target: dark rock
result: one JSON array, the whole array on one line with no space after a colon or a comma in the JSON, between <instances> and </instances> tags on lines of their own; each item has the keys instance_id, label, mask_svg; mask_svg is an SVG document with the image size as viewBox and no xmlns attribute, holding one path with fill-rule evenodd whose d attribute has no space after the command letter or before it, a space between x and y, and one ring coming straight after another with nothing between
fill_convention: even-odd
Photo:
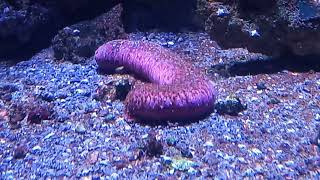
<instances>
[{"instance_id":1,"label":"dark rock","mask_svg":"<svg viewBox=\"0 0 320 180\"><path fill-rule=\"evenodd\" d=\"M48 102L54 101L56 98L54 94L50 92L45 92L41 94L40 95L41 99Z\"/></svg>"},{"instance_id":2,"label":"dark rock","mask_svg":"<svg viewBox=\"0 0 320 180\"><path fill-rule=\"evenodd\" d=\"M40 106L36 106L32 108L28 114L28 116L27 121L31 123L40 124L42 120L46 120L50 119L51 114L50 109L50 107L46 105L38 105Z\"/></svg>"},{"instance_id":3,"label":"dark rock","mask_svg":"<svg viewBox=\"0 0 320 180\"><path fill-rule=\"evenodd\" d=\"M306 165L309 169L314 169L319 167L320 163L318 158L311 157L313 158L308 158L304 160L304 161Z\"/></svg>"},{"instance_id":4,"label":"dark rock","mask_svg":"<svg viewBox=\"0 0 320 180\"><path fill-rule=\"evenodd\" d=\"M114 114L108 114L104 117L104 121L107 122L111 122L115 120L116 118Z\"/></svg>"},{"instance_id":5,"label":"dark rock","mask_svg":"<svg viewBox=\"0 0 320 180\"><path fill-rule=\"evenodd\" d=\"M37 0L2 1L0 3L0 58L17 58L28 57L42 48L48 46L53 36L58 30L67 25L82 20L94 17L110 8L116 4L116 0L108 1L100 0L96 1L82 0L77 1L71 0L62 1L58 0L41 1Z\"/></svg>"},{"instance_id":6,"label":"dark rock","mask_svg":"<svg viewBox=\"0 0 320 180\"><path fill-rule=\"evenodd\" d=\"M319 151L320 149L320 130L318 130L317 135L312 141L311 139L311 143L317 146L318 146Z\"/></svg>"},{"instance_id":7,"label":"dark rock","mask_svg":"<svg viewBox=\"0 0 320 180\"><path fill-rule=\"evenodd\" d=\"M170 146L175 146L177 143L177 141L174 137L170 137L166 139L166 143Z\"/></svg>"},{"instance_id":8,"label":"dark rock","mask_svg":"<svg viewBox=\"0 0 320 180\"><path fill-rule=\"evenodd\" d=\"M243 110L247 109L246 105L243 105L240 100L239 98L231 96L232 97L227 97L225 101L220 101L216 103L215 107L217 111L217 113L222 114L226 114L234 116L237 116L239 112L243 111Z\"/></svg>"},{"instance_id":9,"label":"dark rock","mask_svg":"<svg viewBox=\"0 0 320 180\"><path fill-rule=\"evenodd\" d=\"M68 97L68 93L63 91L59 91L55 93L54 97L59 98L60 99L64 99ZM53 97L51 95L49 96L50 98L49 100L55 100L55 98L53 99L50 97Z\"/></svg>"},{"instance_id":10,"label":"dark rock","mask_svg":"<svg viewBox=\"0 0 320 180\"><path fill-rule=\"evenodd\" d=\"M144 153L141 149L138 149L134 152L134 156L129 159L130 161L141 160L143 157Z\"/></svg>"},{"instance_id":11,"label":"dark rock","mask_svg":"<svg viewBox=\"0 0 320 180\"><path fill-rule=\"evenodd\" d=\"M26 4L14 3L4 3L0 10L0 57L4 57L7 58L7 55L11 55L23 53L22 50L33 50L33 48L40 48L35 46L40 46L41 42L40 37L48 39L47 35L53 35L52 29L58 29L53 25L58 23L51 23L56 20L54 20L53 16L50 17L51 12L39 4L34 4L30 3ZM27 46L28 43L33 43L33 46ZM50 27L45 25L52 24Z\"/></svg>"},{"instance_id":12,"label":"dark rock","mask_svg":"<svg viewBox=\"0 0 320 180\"><path fill-rule=\"evenodd\" d=\"M193 156L189 148L183 148L182 150L181 148L181 153L182 157L190 158L194 157Z\"/></svg>"},{"instance_id":13,"label":"dark rock","mask_svg":"<svg viewBox=\"0 0 320 180\"><path fill-rule=\"evenodd\" d=\"M12 93L18 91L19 89L19 88L17 85L13 84L0 84L0 99L4 100L5 101L11 101L12 97Z\"/></svg>"},{"instance_id":14,"label":"dark rock","mask_svg":"<svg viewBox=\"0 0 320 180\"><path fill-rule=\"evenodd\" d=\"M163 152L163 147L162 142L161 142L157 140L154 132L150 132L148 136L147 141L144 147L145 150L148 156L152 157L155 156L160 156Z\"/></svg>"},{"instance_id":15,"label":"dark rock","mask_svg":"<svg viewBox=\"0 0 320 180\"><path fill-rule=\"evenodd\" d=\"M214 153L209 153L205 154L203 158L204 162L210 165L211 166L217 166L219 164L219 160Z\"/></svg>"},{"instance_id":16,"label":"dark rock","mask_svg":"<svg viewBox=\"0 0 320 180\"><path fill-rule=\"evenodd\" d=\"M180 152L182 157L191 158L193 157L193 155L191 151L189 146L184 142L183 141L178 143L177 143L176 147Z\"/></svg>"},{"instance_id":17,"label":"dark rock","mask_svg":"<svg viewBox=\"0 0 320 180\"><path fill-rule=\"evenodd\" d=\"M268 104L279 104L281 102L278 98L274 97L270 97L270 98L267 103Z\"/></svg>"},{"instance_id":18,"label":"dark rock","mask_svg":"<svg viewBox=\"0 0 320 180\"><path fill-rule=\"evenodd\" d=\"M242 13L251 12L259 13L260 14L269 11L276 6L276 0L263 0L259 1L253 0L241 0L237 3L239 3L239 6Z\"/></svg>"},{"instance_id":19,"label":"dark rock","mask_svg":"<svg viewBox=\"0 0 320 180\"><path fill-rule=\"evenodd\" d=\"M70 61L74 63L84 63L89 57L93 56L96 49L101 45L107 41L121 38L125 38L125 35L120 18L122 10L122 5L117 5L108 12L98 17L91 21L86 21L67 27L60 31L54 38L52 42L54 53L55 58L58 60Z\"/></svg>"},{"instance_id":20,"label":"dark rock","mask_svg":"<svg viewBox=\"0 0 320 180\"><path fill-rule=\"evenodd\" d=\"M1 84L0 87L0 92L4 92L2 91L10 93L15 92L19 90L19 87L17 85L9 83L10 84Z\"/></svg>"},{"instance_id":21,"label":"dark rock","mask_svg":"<svg viewBox=\"0 0 320 180\"><path fill-rule=\"evenodd\" d=\"M14 130L15 129L17 129L21 128L21 124L17 122L14 122L10 121L10 128Z\"/></svg>"},{"instance_id":22,"label":"dark rock","mask_svg":"<svg viewBox=\"0 0 320 180\"><path fill-rule=\"evenodd\" d=\"M264 82L258 82L256 85L258 90L263 90L267 88Z\"/></svg>"},{"instance_id":23,"label":"dark rock","mask_svg":"<svg viewBox=\"0 0 320 180\"><path fill-rule=\"evenodd\" d=\"M15 125L17 124L25 118L26 114L24 107L18 104L12 104L10 108L9 115L9 120L10 124Z\"/></svg>"},{"instance_id":24,"label":"dark rock","mask_svg":"<svg viewBox=\"0 0 320 180\"><path fill-rule=\"evenodd\" d=\"M116 168L118 170L122 169L128 166L128 162L124 160L117 160L119 161L114 161L113 164Z\"/></svg>"},{"instance_id":25,"label":"dark rock","mask_svg":"<svg viewBox=\"0 0 320 180\"><path fill-rule=\"evenodd\" d=\"M151 0L123 0L123 6L124 12L122 17L125 27L126 31L130 32L139 30L140 31L148 30L156 28L161 29L167 31L176 31L180 30L184 28L197 29L195 22L195 13L197 1L195 0Z\"/></svg>"},{"instance_id":26,"label":"dark rock","mask_svg":"<svg viewBox=\"0 0 320 180\"><path fill-rule=\"evenodd\" d=\"M14 151L13 158L16 159L22 159L26 156L27 152L26 147L24 146L19 146L15 148Z\"/></svg>"},{"instance_id":27,"label":"dark rock","mask_svg":"<svg viewBox=\"0 0 320 180\"><path fill-rule=\"evenodd\" d=\"M287 55L292 53L298 55L320 54L320 3L315 1L310 1L294 0L290 1L280 0L264 1L244 0L236 1L209 2L205 0L199 0L197 11L205 29L223 48L246 47L249 51L262 53L273 56ZM222 9L231 13L224 16L219 15Z\"/></svg>"},{"instance_id":28,"label":"dark rock","mask_svg":"<svg viewBox=\"0 0 320 180\"><path fill-rule=\"evenodd\" d=\"M118 81L115 83L116 91L116 96L115 98L120 100L124 100L126 97L128 93L132 88L132 84L131 83L128 79L125 79Z\"/></svg>"},{"instance_id":29,"label":"dark rock","mask_svg":"<svg viewBox=\"0 0 320 180\"><path fill-rule=\"evenodd\" d=\"M12 95L8 93L6 94L5 94L2 96L1 97L2 100L7 101L11 101L12 97Z\"/></svg>"},{"instance_id":30,"label":"dark rock","mask_svg":"<svg viewBox=\"0 0 320 180\"><path fill-rule=\"evenodd\" d=\"M308 172L307 171L305 166L299 166L299 165L295 167L295 169L300 175L304 175Z\"/></svg>"},{"instance_id":31,"label":"dark rock","mask_svg":"<svg viewBox=\"0 0 320 180\"><path fill-rule=\"evenodd\" d=\"M108 92L108 88L105 86L99 86L96 91L96 92L92 94L92 98L98 101L102 101L104 99Z\"/></svg>"}]
</instances>

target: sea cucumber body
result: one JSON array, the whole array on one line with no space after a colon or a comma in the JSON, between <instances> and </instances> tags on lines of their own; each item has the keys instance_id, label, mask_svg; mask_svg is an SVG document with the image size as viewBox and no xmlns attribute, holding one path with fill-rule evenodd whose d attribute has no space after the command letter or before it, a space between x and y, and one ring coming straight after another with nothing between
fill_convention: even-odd
<instances>
[{"instance_id":1,"label":"sea cucumber body","mask_svg":"<svg viewBox=\"0 0 320 180\"><path fill-rule=\"evenodd\" d=\"M101 69L109 73L113 72L115 68L121 66L133 73L149 81L151 83L142 84L135 86L128 94L125 101L126 107L129 114L139 119L148 120L178 120L182 121L202 118L212 112L214 104L216 93L215 89L212 83L201 71L194 67L189 63L185 61L177 54L157 44L146 41L115 40L106 43L97 49L95 55L96 62Z\"/></svg>"}]
</instances>

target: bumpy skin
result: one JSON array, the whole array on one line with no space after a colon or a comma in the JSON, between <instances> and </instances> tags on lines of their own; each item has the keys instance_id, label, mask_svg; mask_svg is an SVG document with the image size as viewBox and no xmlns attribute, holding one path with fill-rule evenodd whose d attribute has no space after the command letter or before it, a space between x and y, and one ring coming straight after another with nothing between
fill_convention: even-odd
<instances>
[{"instance_id":1,"label":"bumpy skin","mask_svg":"<svg viewBox=\"0 0 320 180\"><path fill-rule=\"evenodd\" d=\"M202 72L183 60L176 54L157 44L146 41L115 40L106 43L98 48L95 53L95 58L98 65L101 69L111 74L117 67L121 66L133 73L149 81L151 83L141 84L136 86L128 94L126 98L126 107L129 114L139 119L148 120L176 120L181 121L198 119L204 117L213 111L216 92L212 83Z\"/></svg>"}]
</instances>

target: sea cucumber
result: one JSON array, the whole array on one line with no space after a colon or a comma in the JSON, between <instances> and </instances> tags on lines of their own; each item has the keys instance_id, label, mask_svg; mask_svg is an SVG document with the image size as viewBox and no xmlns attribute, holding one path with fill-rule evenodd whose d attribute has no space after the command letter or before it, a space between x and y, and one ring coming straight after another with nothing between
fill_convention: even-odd
<instances>
[{"instance_id":1,"label":"sea cucumber","mask_svg":"<svg viewBox=\"0 0 320 180\"><path fill-rule=\"evenodd\" d=\"M179 121L200 119L206 116L212 112L214 108L214 102L217 94L213 84L204 73L190 63L184 60L177 54L155 43L147 41L114 40L106 43L99 47L95 53L95 59L99 67L102 70L108 73L112 73L118 67L122 66L128 71L145 79L150 82L137 85L129 92L125 100L126 109L130 116L148 121L163 120L169 121L172 120Z\"/></svg>"}]
</instances>

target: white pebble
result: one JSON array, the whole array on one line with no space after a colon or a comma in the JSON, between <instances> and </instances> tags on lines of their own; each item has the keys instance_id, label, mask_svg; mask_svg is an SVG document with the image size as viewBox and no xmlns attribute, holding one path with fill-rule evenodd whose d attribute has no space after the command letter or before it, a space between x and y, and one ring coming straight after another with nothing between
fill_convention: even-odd
<instances>
[{"instance_id":1,"label":"white pebble","mask_svg":"<svg viewBox=\"0 0 320 180\"><path fill-rule=\"evenodd\" d=\"M207 147L213 147L215 145L211 142L213 141L209 141L205 142L204 146Z\"/></svg>"},{"instance_id":2,"label":"white pebble","mask_svg":"<svg viewBox=\"0 0 320 180\"><path fill-rule=\"evenodd\" d=\"M174 42L172 41L168 41L167 44L172 46L173 44L174 46Z\"/></svg>"}]
</instances>

